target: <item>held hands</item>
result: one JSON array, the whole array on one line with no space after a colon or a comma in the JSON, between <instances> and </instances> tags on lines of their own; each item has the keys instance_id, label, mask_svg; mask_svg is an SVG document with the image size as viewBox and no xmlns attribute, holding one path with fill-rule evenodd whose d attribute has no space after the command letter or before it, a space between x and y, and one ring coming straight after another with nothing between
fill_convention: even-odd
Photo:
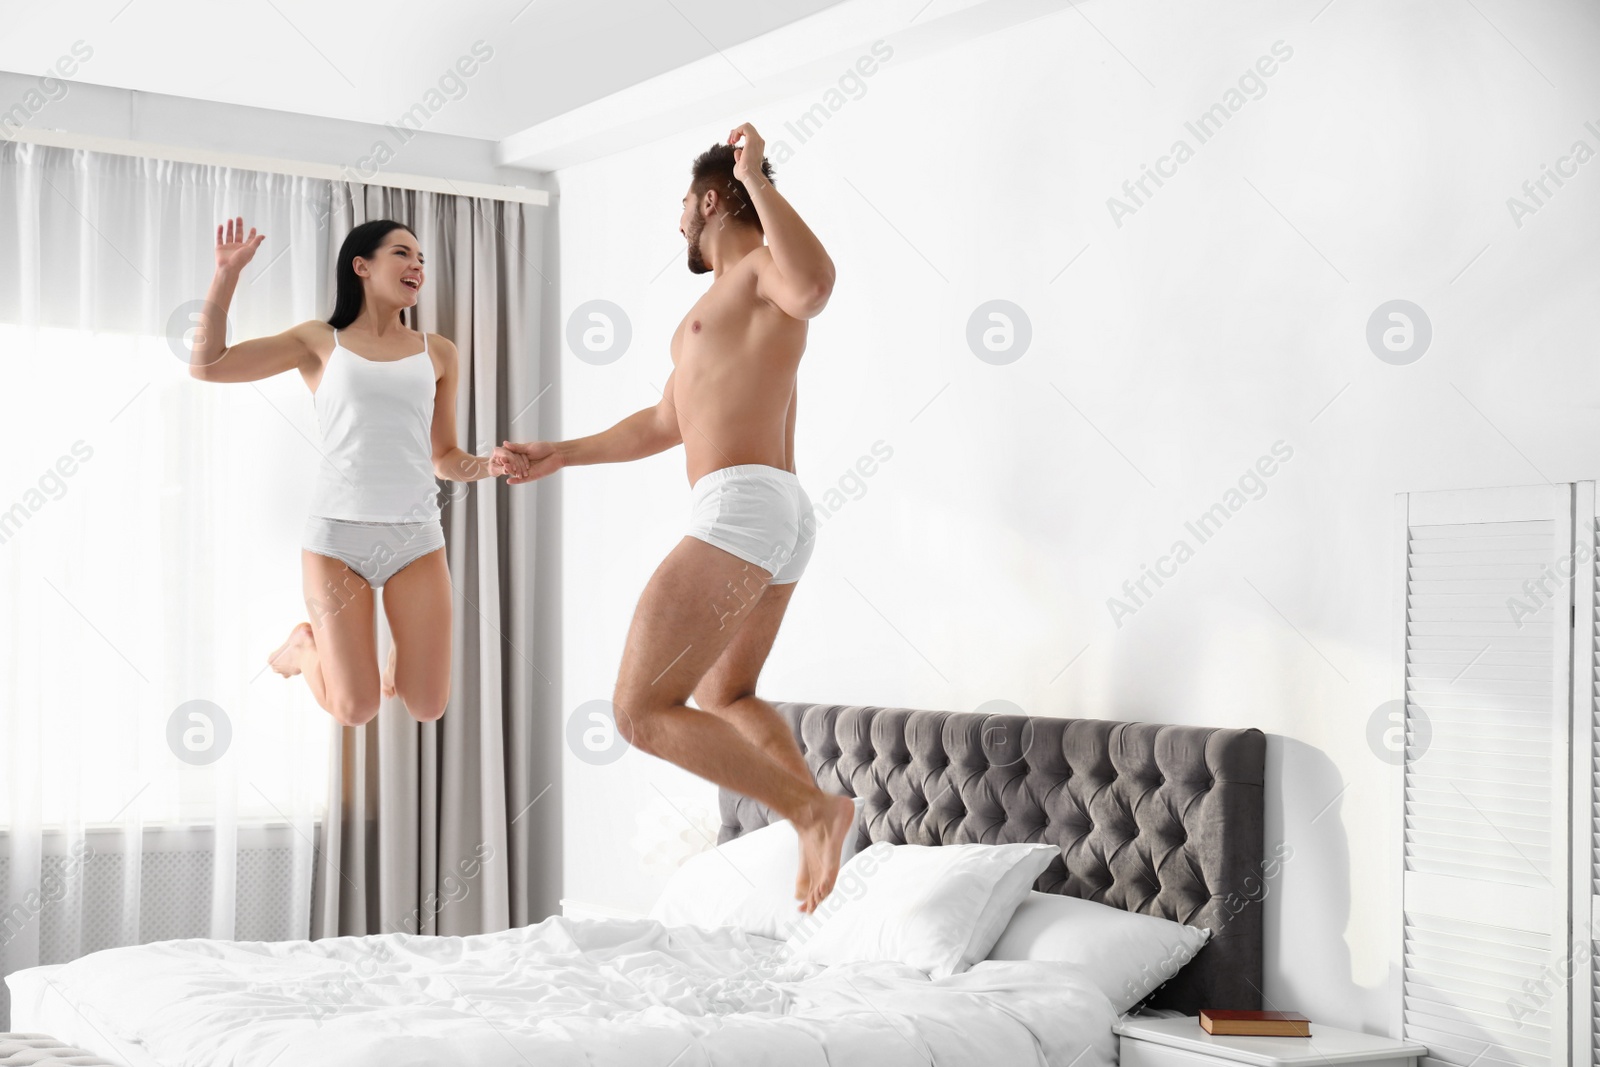
<instances>
[{"instance_id":1,"label":"held hands","mask_svg":"<svg viewBox=\"0 0 1600 1067\"><path fill-rule=\"evenodd\" d=\"M762 175L765 143L752 124L747 122L732 130L727 139L727 144L734 145L734 176L742 183L749 185L754 177ZM741 147L736 144L742 136L744 143Z\"/></svg>"},{"instance_id":2,"label":"held hands","mask_svg":"<svg viewBox=\"0 0 1600 1067\"><path fill-rule=\"evenodd\" d=\"M513 478L522 478L527 474L528 462L524 457L504 446L494 448L489 457L490 471L491 477L509 476ZM519 484L514 481L509 484Z\"/></svg>"},{"instance_id":3,"label":"held hands","mask_svg":"<svg viewBox=\"0 0 1600 1067\"><path fill-rule=\"evenodd\" d=\"M265 235L258 235L253 226L246 237L242 216L235 220L231 219L224 225L218 225L215 251L217 268L237 274L252 260L257 250L265 239Z\"/></svg>"},{"instance_id":4,"label":"held hands","mask_svg":"<svg viewBox=\"0 0 1600 1067\"><path fill-rule=\"evenodd\" d=\"M510 461L520 465L510 470L507 484L516 485L538 480L560 469L564 464L563 456L557 451L554 442L535 442L513 443L508 441L494 451L497 457L504 451L514 458Z\"/></svg>"}]
</instances>

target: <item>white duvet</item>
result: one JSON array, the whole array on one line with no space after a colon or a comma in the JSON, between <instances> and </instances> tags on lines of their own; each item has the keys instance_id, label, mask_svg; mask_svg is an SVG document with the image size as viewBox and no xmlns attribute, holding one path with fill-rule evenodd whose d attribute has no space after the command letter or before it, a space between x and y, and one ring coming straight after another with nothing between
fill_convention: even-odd
<instances>
[{"instance_id":1,"label":"white duvet","mask_svg":"<svg viewBox=\"0 0 1600 1067\"><path fill-rule=\"evenodd\" d=\"M1073 964L987 961L952 977L932 981L922 972L890 962L826 967L789 961L783 943L724 929L668 928L649 920L571 920L555 916L535 926L471 937L424 937L400 933L291 942L172 941L100 951L71 962L50 976L53 987L165 1067L434 1067L458 1064L480 1067L683 1067L971 1065L1113 1067L1113 1007L1084 970Z\"/></svg>"}]
</instances>

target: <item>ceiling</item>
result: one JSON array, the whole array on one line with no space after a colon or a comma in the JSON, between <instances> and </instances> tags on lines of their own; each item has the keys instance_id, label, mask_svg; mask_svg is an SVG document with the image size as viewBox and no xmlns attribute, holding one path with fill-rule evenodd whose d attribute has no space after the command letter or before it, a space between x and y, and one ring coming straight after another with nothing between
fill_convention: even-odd
<instances>
[{"instance_id":1,"label":"ceiling","mask_svg":"<svg viewBox=\"0 0 1600 1067\"><path fill-rule=\"evenodd\" d=\"M333 0L130 0L5 5L6 32L0 36L0 69L23 74L43 73L80 40L93 51L74 76L76 80L127 89L372 123L394 122L420 102L431 112L423 128L435 132L497 141L657 75L707 57L836 5L840 0L463 0L448 5L424 0L394 0L384 5ZM456 88L448 77L460 59L472 64L477 43L492 53ZM430 98L443 78L446 91Z\"/></svg>"},{"instance_id":2,"label":"ceiling","mask_svg":"<svg viewBox=\"0 0 1600 1067\"><path fill-rule=\"evenodd\" d=\"M0 17L11 22L0 42L0 71L37 76L70 55L87 56L70 75L75 81L174 97L415 129L491 142L496 165L535 171L556 170L699 125L709 116L742 114L799 93L816 94L887 42L898 66L1032 20L1060 16L1081 0L465 0L443 6L421 0L395 0L383 6L349 0L239 0L231 7L212 0L84 0L72 3L14 5Z\"/></svg>"}]
</instances>

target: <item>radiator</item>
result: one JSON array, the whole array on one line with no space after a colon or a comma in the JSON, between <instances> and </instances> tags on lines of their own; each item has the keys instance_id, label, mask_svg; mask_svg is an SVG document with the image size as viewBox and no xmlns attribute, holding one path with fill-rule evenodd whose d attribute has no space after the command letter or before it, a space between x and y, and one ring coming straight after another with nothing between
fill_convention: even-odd
<instances>
[{"instance_id":1,"label":"radiator","mask_svg":"<svg viewBox=\"0 0 1600 1067\"><path fill-rule=\"evenodd\" d=\"M236 940L276 941L308 938L309 930L294 928L309 916L312 855L293 826L281 823L238 827L235 935ZM145 827L140 865L138 942L209 936L213 855L211 827ZM66 963L75 957L118 945L123 925L123 890L126 859L120 830L90 830L84 834L88 849L82 864L82 945L73 945L66 900L46 904L35 921L40 923L40 963ZM68 859L64 833L46 831L42 851L43 885L57 882ZM0 830L0 890L9 885L10 864L8 835ZM292 897L296 843L300 846L305 899L296 902ZM0 1032L10 1030L9 989L0 981ZM0 947L4 967L16 967ZM316 825L312 840L320 845L320 823Z\"/></svg>"}]
</instances>

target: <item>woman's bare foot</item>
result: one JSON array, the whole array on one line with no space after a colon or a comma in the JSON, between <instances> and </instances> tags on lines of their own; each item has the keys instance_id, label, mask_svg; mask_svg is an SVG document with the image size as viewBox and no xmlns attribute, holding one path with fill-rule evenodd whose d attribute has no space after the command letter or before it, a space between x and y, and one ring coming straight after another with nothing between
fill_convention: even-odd
<instances>
[{"instance_id":1,"label":"woman's bare foot","mask_svg":"<svg viewBox=\"0 0 1600 1067\"><path fill-rule=\"evenodd\" d=\"M285 642L269 656L269 664L275 672L286 678L296 676L302 672L301 660L304 652L315 647L312 628L308 622L301 622L294 627Z\"/></svg>"},{"instance_id":2,"label":"woman's bare foot","mask_svg":"<svg viewBox=\"0 0 1600 1067\"><path fill-rule=\"evenodd\" d=\"M813 912L833 890L840 864L840 854L845 837L853 823L854 803L850 798L831 794L823 794L824 801L814 821L803 827L796 827L809 858L809 869L813 875L810 889L800 907L803 912Z\"/></svg>"},{"instance_id":3,"label":"woman's bare foot","mask_svg":"<svg viewBox=\"0 0 1600 1067\"><path fill-rule=\"evenodd\" d=\"M396 694L395 680L396 668L396 647L392 642L388 657L387 662L382 674L381 683L381 692L384 697L391 698Z\"/></svg>"},{"instance_id":4,"label":"woman's bare foot","mask_svg":"<svg viewBox=\"0 0 1600 1067\"><path fill-rule=\"evenodd\" d=\"M799 852L800 856L794 895L796 900L805 900L809 893L811 882L808 848L803 838L800 843Z\"/></svg>"}]
</instances>

